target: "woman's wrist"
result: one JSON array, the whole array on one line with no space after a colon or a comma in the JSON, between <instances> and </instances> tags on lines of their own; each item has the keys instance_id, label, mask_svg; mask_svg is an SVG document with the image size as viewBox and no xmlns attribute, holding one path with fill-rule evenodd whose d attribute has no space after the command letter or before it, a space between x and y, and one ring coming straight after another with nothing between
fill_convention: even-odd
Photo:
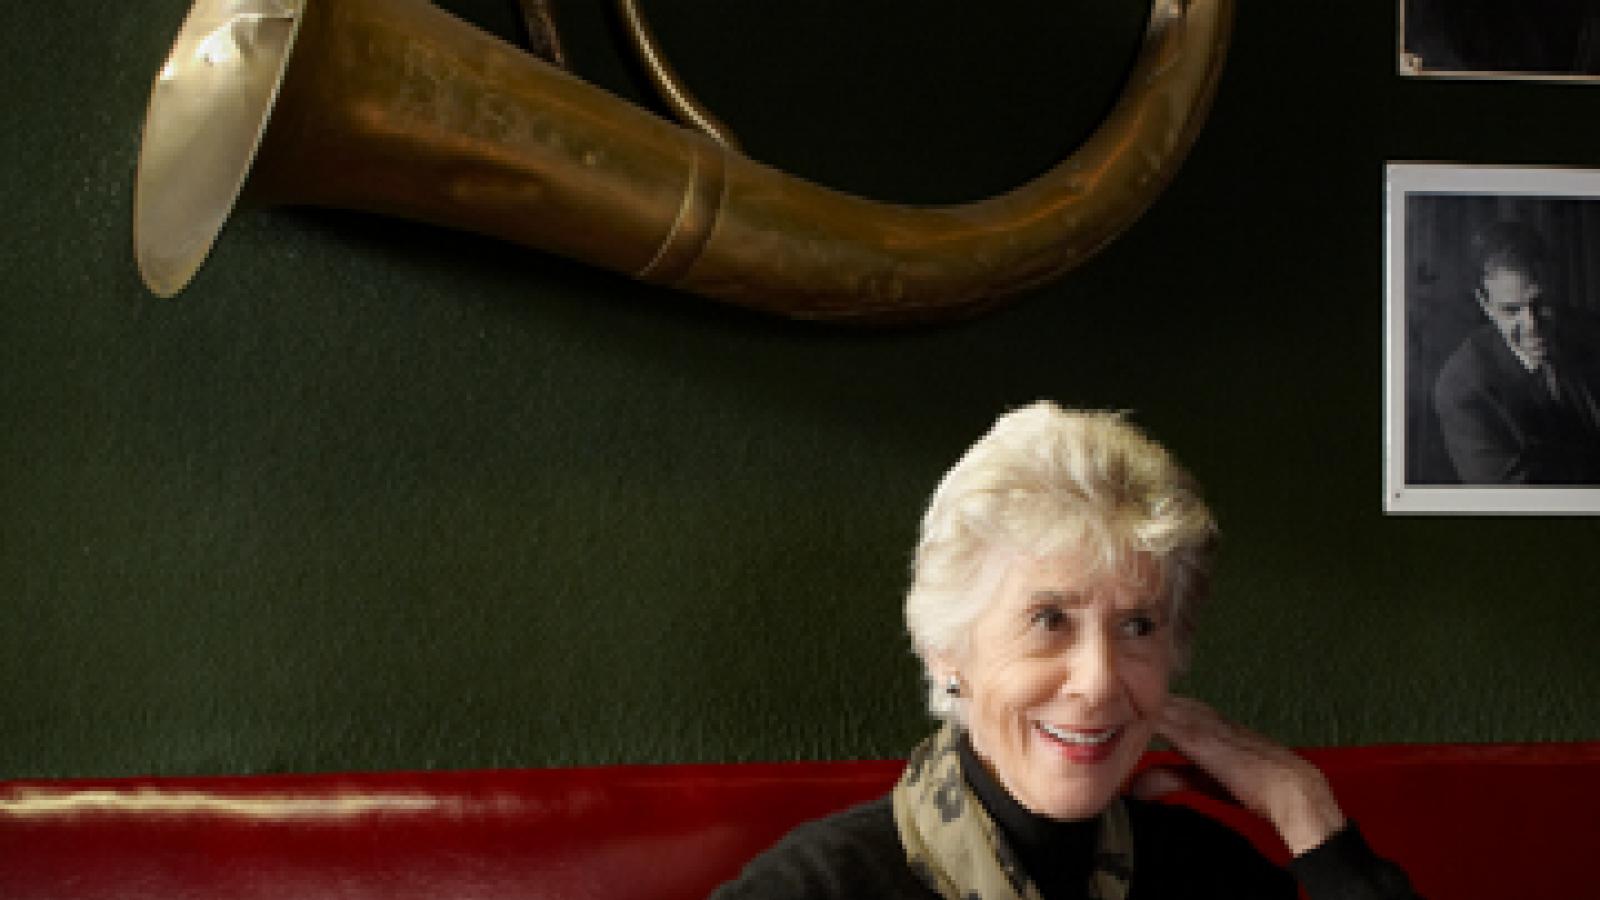
<instances>
[{"instance_id":1,"label":"woman's wrist","mask_svg":"<svg viewBox=\"0 0 1600 900\"><path fill-rule=\"evenodd\" d=\"M1346 819L1324 778L1317 772L1284 794L1283 799L1275 805L1271 820L1280 837L1293 855L1298 856L1320 845L1346 826Z\"/></svg>"}]
</instances>

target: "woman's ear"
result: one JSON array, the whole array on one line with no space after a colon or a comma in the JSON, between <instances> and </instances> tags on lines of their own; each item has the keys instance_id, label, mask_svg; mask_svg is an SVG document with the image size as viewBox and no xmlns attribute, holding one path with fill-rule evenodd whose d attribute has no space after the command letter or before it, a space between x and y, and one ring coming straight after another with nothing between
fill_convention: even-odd
<instances>
[{"instance_id":1,"label":"woman's ear","mask_svg":"<svg viewBox=\"0 0 1600 900\"><path fill-rule=\"evenodd\" d=\"M958 697L964 692L964 685L958 668L949 654L941 652L926 652L924 656L930 680L951 697Z\"/></svg>"}]
</instances>

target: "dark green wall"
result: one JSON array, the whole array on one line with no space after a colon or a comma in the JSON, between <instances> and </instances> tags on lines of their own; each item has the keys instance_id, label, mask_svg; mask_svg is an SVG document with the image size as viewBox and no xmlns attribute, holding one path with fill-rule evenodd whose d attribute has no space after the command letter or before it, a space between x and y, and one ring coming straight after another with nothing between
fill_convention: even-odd
<instances>
[{"instance_id":1,"label":"dark green wall","mask_svg":"<svg viewBox=\"0 0 1600 900\"><path fill-rule=\"evenodd\" d=\"M280 210L237 217L188 292L169 302L145 294L130 259L131 183L146 95L187 0L6 4L0 187L8 212L0 274L0 777L898 756L925 730L914 668L899 631L899 597L919 506L938 475L1002 408L1040 398L1129 409L1205 480L1227 532L1221 582L1188 688L1295 744L1600 738L1600 528L1592 518L1393 518L1382 515L1382 164L1386 159L1600 163L1600 87L1403 82L1393 72L1393 4L1245 3L1212 121L1173 186L1126 235L1080 270L977 322L922 330L858 332L765 320L486 240L354 214ZM895 201L970 200L1021 181L1055 159L1097 119L1131 51L1143 10L1124 6L1082 23L1068 4L740 3L647 3L680 67L760 158L840 187ZM595 4L565 2L580 69L618 92L640 96ZM459 0L448 7L512 35L511 0Z\"/></svg>"}]
</instances>

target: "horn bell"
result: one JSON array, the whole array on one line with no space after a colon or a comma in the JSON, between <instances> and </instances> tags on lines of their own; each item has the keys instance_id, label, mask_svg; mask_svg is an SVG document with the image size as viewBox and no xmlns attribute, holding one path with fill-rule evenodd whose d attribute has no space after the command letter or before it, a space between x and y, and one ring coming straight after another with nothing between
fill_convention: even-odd
<instances>
[{"instance_id":1,"label":"horn bell","mask_svg":"<svg viewBox=\"0 0 1600 900\"><path fill-rule=\"evenodd\" d=\"M133 230L136 262L146 286L158 296L173 296L186 285L203 262L241 192L268 121L297 36L304 0L198 0L190 9L153 86L149 100L135 184Z\"/></svg>"},{"instance_id":2,"label":"horn bell","mask_svg":"<svg viewBox=\"0 0 1600 900\"><path fill-rule=\"evenodd\" d=\"M488 235L739 306L792 318L894 323L972 314L1080 264L1136 220L1167 184L1202 127L1226 54L1235 0L1155 0L1143 45L1120 100L1084 144L1044 175L1001 196L968 204L926 207L882 203L831 190L751 160L695 131L674 125L457 19L424 0L195 0L151 92L136 180L133 230L137 263L147 287L160 297L179 293L198 270L235 205L313 205L393 215Z\"/></svg>"}]
</instances>

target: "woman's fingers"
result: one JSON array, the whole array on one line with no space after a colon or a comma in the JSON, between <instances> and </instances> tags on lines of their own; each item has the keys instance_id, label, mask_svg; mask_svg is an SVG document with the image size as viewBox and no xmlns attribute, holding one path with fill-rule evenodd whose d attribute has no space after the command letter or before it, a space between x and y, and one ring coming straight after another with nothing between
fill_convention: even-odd
<instances>
[{"instance_id":1,"label":"woman's fingers","mask_svg":"<svg viewBox=\"0 0 1600 900\"><path fill-rule=\"evenodd\" d=\"M1171 697L1158 718L1156 731L1204 772L1222 785L1236 802L1272 822L1287 845L1296 855L1317 845L1343 826L1345 820L1322 773L1300 756L1264 736L1226 720L1207 705L1191 698Z\"/></svg>"}]
</instances>

